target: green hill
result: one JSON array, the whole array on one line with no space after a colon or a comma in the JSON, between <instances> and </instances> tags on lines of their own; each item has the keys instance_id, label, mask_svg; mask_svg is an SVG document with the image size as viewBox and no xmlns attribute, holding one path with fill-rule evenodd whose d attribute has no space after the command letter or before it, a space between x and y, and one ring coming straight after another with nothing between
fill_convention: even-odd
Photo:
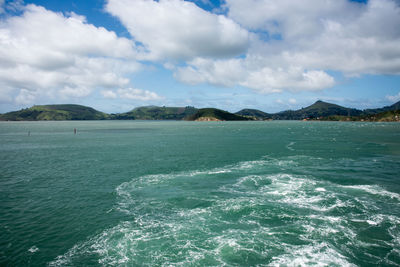
<instances>
[{"instance_id":1,"label":"green hill","mask_svg":"<svg viewBox=\"0 0 400 267\"><path fill-rule=\"evenodd\" d=\"M6 113L0 115L0 120L19 121L25 121L48 120L103 120L108 118L107 114L100 112L90 107L82 106L80 105L67 104L63 105L39 105L17 111Z\"/></svg>"},{"instance_id":2,"label":"green hill","mask_svg":"<svg viewBox=\"0 0 400 267\"><path fill-rule=\"evenodd\" d=\"M400 101L397 102L390 106L386 106L382 108L372 109L367 109L362 112L366 115L376 114L388 111L391 111L400 110Z\"/></svg>"},{"instance_id":3,"label":"green hill","mask_svg":"<svg viewBox=\"0 0 400 267\"><path fill-rule=\"evenodd\" d=\"M185 107L165 107L149 106L144 107L140 107L136 108L129 112L111 115L111 119L124 120L134 120L132 119L139 120L181 120L196 113L199 110L191 106Z\"/></svg>"},{"instance_id":4,"label":"green hill","mask_svg":"<svg viewBox=\"0 0 400 267\"><path fill-rule=\"evenodd\" d=\"M337 115L325 117L320 118L320 120L329 121L360 121L381 122L391 122L400 121L400 110L393 110L389 111L386 111L375 114L365 114L358 116L339 116Z\"/></svg>"},{"instance_id":5,"label":"green hill","mask_svg":"<svg viewBox=\"0 0 400 267\"><path fill-rule=\"evenodd\" d=\"M277 113L272 115L273 119L282 120L291 120L312 119L322 117L335 116L333 115L342 116L358 116L362 114L361 110L346 108L338 105L325 102L321 101L318 101L313 104L305 108L300 109L295 111L290 110Z\"/></svg>"},{"instance_id":6,"label":"green hill","mask_svg":"<svg viewBox=\"0 0 400 267\"><path fill-rule=\"evenodd\" d=\"M372 116L368 116L367 120L372 121L382 121L380 122L389 121L400 121L400 109L395 110L385 111Z\"/></svg>"},{"instance_id":7,"label":"green hill","mask_svg":"<svg viewBox=\"0 0 400 267\"><path fill-rule=\"evenodd\" d=\"M253 118L259 120L263 120L272 118L272 115L256 109L243 109L239 111L234 114L238 115Z\"/></svg>"},{"instance_id":8,"label":"green hill","mask_svg":"<svg viewBox=\"0 0 400 267\"><path fill-rule=\"evenodd\" d=\"M247 120L264 120L268 119L283 120L300 120L304 119L319 120L349 120L356 121L360 120L371 121L398 121L398 112L400 109L400 101L390 106L386 106L382 108L362 110L343 107L338 105L320 101L318 101L308 107L297 110L289 110L271 114L255 109L244 109L234 114L218 109L212 108L198 109L189 106L185 107L163 107L151 106L139 107L125 113L113 114L107 114L86 106L70 104L54 105L39 105L17 111L0 114L0 120L19 121L54 120L103 120L107 119L120 120L218 120L222 121Z\"/></svg>"},{"instance_id":9,"label":"green hill","mask_svg":"<svg viewBox=\"0 0 400 267\"><path fill-rule=\"evenodd\" d=\"M202 108L204 109L199 109L198 112L191 116L187 118L187 120L198 121L237 121L252 120L252 119L231 113L219 109L211 108Z\"/></svg>"}]
</instances>

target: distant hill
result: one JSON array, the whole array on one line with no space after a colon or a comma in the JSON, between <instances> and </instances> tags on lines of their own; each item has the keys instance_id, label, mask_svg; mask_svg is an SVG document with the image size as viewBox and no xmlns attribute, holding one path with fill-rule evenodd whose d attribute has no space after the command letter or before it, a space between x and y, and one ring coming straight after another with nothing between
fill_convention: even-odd
<instances>
[{"instance_id":1,"label":"distant hill","mask_svg":"<svg viewBox=\"0 0 400 267\"><path fill-rule=\"evenodd\" d=\"M272 118L272 115L256 109L243 109L235 113L234 114L242 116L250 117L259 120L263 120Z\"/></svg>"},{"instance_id":2,"label":"distant hill","mask_svg":"<svg viewBox=\"0 0 400 267\"><path fill-rule=\"evenodd\" d=\"M358 116L362 114L361 110L346 108L338 105L325 102L319 100L313 104L305 108L300 109L294 111L290 110L272 114L272 118L278 120L294 120L311 119L321 117L326 117L335 115L344 116Z\"/></svg>"},{"instance_id":3,"label":"distant hill","mask_svg":"<svg viewBox=\"0 0 400 267\"><path fill-rule=\"evenodd\" d=\"M396 109L398 110L394 110L386 111L382 112L375 115L370 116L365 120L374 121L378 121L382 122L387 121L400 121L400 109Z\"/></svg>"},{"instance_id":4,"label":"distant hill","mask_svg":"<svg viewBox=\"0 0 400 267\"><path fill-rule=\"evenodd\" d=\"M367 115L373 114L376 114L388 111L391 111L400 110L400 101L399 101L394 104L390 106L386 106L382 108L372 109L367 109L362 112Z\"/></svg>"},{"instance_id":5,"label":"distant hill","mask_svg":"<svg viewBox=\"0 0 400 267\"><path fill-rule=\"evenodd\" d=\"M219 109L211 108L203 108L205 109L200 109L193 115L187 118L187 120L198 121L237 121L252 120L252 119L224 111Z\"/></svg>"},{"instance_id":6,"label":"distant hill","mask_svg":"<svg viewBox=\"0 0 400 267\"><path fill-rule=\"evenodd\" d=\"M196 113L199 110L191 106L185 107L166 107L148 106L140 107L136 108L129 112L117 114L112 114L110 119L125 120L181 120Z\"/></svg>"},{"instance_id":7,"label":"distant hill","mask_svg":"<svg viewBox=\"0 0 400 267\"><path fill-rule=\"evenodd\" d=\"M218 120L225 121L248 120L264 120L268 119L281 120L301 120L305 119L316 120L349 120L356 121L360 120L371 121L398 121L398 113L395 113L400 110L400 101L390 106L386 106L382 108L361 110L343 107L338 105L321 101L318 101L307 107L297 110L289 110L271 114L255 109L242 109L234 114L219 109L213 108L198 109L190 106L184 107L167 107L149 106L139 107L125 113L111 114L107 114L86 106L70 104L54 105L39 105L17 111L0 114L0 120L8 121L66 120L104 120L108 119L117 120Z\"/></svg>"},{"instance_id":8,"label":"distant hill","mask_svg":"<svg viewBox=\"0 0 400 267\"><path fill-rule=\"evenodd\" d=\"M400 121L400 110L392 110L390 111L386 111L375 114L363 114L359 116L342 116L336 115L325 117L319 118L319 120L328 121L360 121L381 122L389 122Z\"/></svg>"},{"instance_id":9,"label":"distant hill","mask_svg":"<svg viewBox=\"0 0 400 267\"><path fill-rule=\"evenodd\" d=\"M6 113L0 115L0 120L19 121L26 121L49 120L101 120L108 119L109 115L96 110L90 107L83 106L79 105L67 104L61 105L39 105L17 111Z\"/></svg>"}]
</instances>

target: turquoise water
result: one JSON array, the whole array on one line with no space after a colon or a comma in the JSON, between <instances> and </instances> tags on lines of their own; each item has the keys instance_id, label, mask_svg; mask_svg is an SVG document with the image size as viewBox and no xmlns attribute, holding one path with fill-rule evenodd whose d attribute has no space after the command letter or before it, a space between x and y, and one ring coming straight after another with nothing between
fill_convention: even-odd
<instances>
[{"instance_id":1,"label":"turquoise water","mask_svg":"<svg viewBox=\"0 0 400 267\"><path fill-rule=\"evenodd\" d=\"M400 266L400 123L283 122L211 122L69 121L65 122L0 122L0 266L7 266L303 266Z\"/></svg>"}]
</instances>

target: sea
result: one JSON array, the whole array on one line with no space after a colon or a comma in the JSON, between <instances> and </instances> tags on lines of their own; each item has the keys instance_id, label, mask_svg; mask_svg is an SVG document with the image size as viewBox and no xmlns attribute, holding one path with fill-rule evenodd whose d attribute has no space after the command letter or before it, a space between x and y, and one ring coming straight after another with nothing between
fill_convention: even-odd
<instances>
[{"instance_id":1,"label":"sea","mask_svg":"<svg viewBox=\"0 0 400 267\"><path fill-rule=\"evenodd\" d=\"M0 122L0 266L400 266L400 123L271 121L229 122L144 121L43 121L39 122Z\"/></svg>"}]
</instances>

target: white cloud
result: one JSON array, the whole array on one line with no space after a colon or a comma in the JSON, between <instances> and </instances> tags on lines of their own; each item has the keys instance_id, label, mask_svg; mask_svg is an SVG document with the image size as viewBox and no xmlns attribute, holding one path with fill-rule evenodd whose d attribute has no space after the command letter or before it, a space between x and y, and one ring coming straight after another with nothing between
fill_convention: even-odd
<instances>
[{"instance_id":1,"label":"white cloud","mask_svg":"<svg viewBox=\"0 0 400 267\"><path fill-rule=\"evenodd\" d=\"M117 94L114 91L110 90L102 90L101 93L102 94L104 98L112 99L116 99L117 98Z\"/></svg>"},{"instance_id":2,"label":"white cloud","mask_svg":"<svg viewBox=\"0 0 400 267\"><path fill-rule=\"evenodd\" d=\"M188 62L187 66L178 68L175 72L175 77L179 80L189 84L204 83L227 86L241 85L262 93L270 93L286 91L309 91L326 89L335 85L335 79L326 72L330 70L339 71L349 76L355 76L363 74L400 74L400 15L400 7L394 0L370 0L366 3L359 3L346 0L293 0L227 0L225 6L228 11L228 16L250 31L250 46L244 58L227 59L205 58L192 60Z\"/></svg>"},{"instance_id":3,"label":"white cloud","mask_svg":"<svg viewBox=\"0 0 400 267\"><path fill-rule=\"evenodd\" d=\"M123 89L118 89L117 92L120 98L124 99L139 100L144 101L159 100L163 98L154 92L153 92L146 90L137 89L133 88L127 88Z\"/></svg>"},{"instance_id":4,"label":"white cloud","mask_svg":"<svg viewBox=\"0 0 400 267\"><path fill-rule=\"evenodd\" d=\"M386 99L394 103L395 102L396 102L400 101L400 91L398 94L393 96L389 95L386 96Z\"/></svg>"},{"instance_id":5,"label":"white cloud","mask_svg":"<svg viewBox=\"0 0 400 267\"><path fill-rule=\"evenodd\" d=\"M158 1L148 0L108 0L106 8L108 12L119 18L129 31L135 40L143 44L148 53L145 58L156 59L191 59L197 57L226 57L238 55L245 53L248 45L248 32L230 19L222 15L218 15L210 13L200 8L193 3L181 0L162 0Z\"/></svg>"},{"instance_id":6,"label":"white cloud","mask_svg":"<svg viewBox=\"0 0 400 267\"><path fill-rule=\"evenodd\" d=\"M261 70L250 72L246 80L241 82L240 84L247 87L252 88L262 93L268 93L281 92L286 90L293 91L313 91L328 88L334 85L334 78L322 71L312 70L314 71L306 71L300 68L292 67L288 69L274 69L266 67Z\"/></svg>"},{"instance_id":7,"label":"white cloud","mask_svg":"<svg viewBox=\"0 0 400 267\"><path fill-rule=\"evenodd\" d=\"M334 78L322 71L313 70L309 71L304 70L299 67L279 68L273 68L269 67L264 64L260 64L255 60L250 57L245 59L214 60L208 59L197 59L190 62L189 66L178 68L175 74L176 79L189 84L207 83L229 87L239 85L250 88L259 93L275 93L287 90L292 91L310 91L328 88L334 85Z\"/></svg>"},{"instance_id":8,"label":"white cloud","mask_svg":"<svg viewBox=\"0 0 400 267\"><path fill-rule=\"evenodd\" d=\"M59 92L62 97L67 99L71 97L75 98L79 98L88 96L91 92L92 91L90 88L83 86L78 86L72 87L68 86L64 86Z\"/></svg>"},{"instance_id":9,"label":"white cloud","mask_svg":"<svg viewBox=\"0 0 400 267\"><path fill-rule=\"evenodd\" d=\"M243 67L242 60L238 59L218 60L207 59L201 58L197 58L191 61L190 61L188 66L178 68L175 73L175 77L179 80L183 82L188 84L209 83L214 85L230 87L235 85L245 78L245 71L246 71Z\"/></svg>"},{"instance_id":10,"label":"white cloud","mask_svg":"<svg viewBox=\"0 0 400 267\"><path fill-rule=\"evenodd\" d=\"M286 0L277 1L271 0L227 0L227 5L230 17L250 29L258 31L264 31L270 34L279 34L282 40L264 42L259 40L253 42L249 54L260 56L276 66L277 61L280 65L300 66L304 69L316 69L341 71L348 75L368 74L400 74L400 21L400 7L394 0L369 0L367 4L354 2L346 0L328 0L324 1L312 0L300 0L296 1Z\"/></svg>"},{"instance_id":11,"label":"white cloud","mask_svg":"<svg viewBox=\"0 0 400 267\"><path fill-rule=\"evenodd\" d=\"M137 70L141 65L135 61L136 54L134 44L131 40L117 37L115 33L100 27L96 27L86 22L85 18L72 13L68 16L50 11L35 5L24 6L22 16L10 16L3 18L0 22L0 93L12 94L17 95L16 103L26 103L34 98L46 97L55 99L59 98L82 97L89 95L98 88L107 88L124 87L128 85L130 81L123 75Z\"/></svg>"},{"instance_id":12,"label":"white cloud","mask_svg":"<svg viewBox=\"0 0 400 267\"><path fill-rule=\"evenodd\" d=\"M25 105L34 103L34 102L36 99L37 94L35 91L31 91L26 89L21 89L19 93L15 99L15 101L18 105L19 104Z\"/></svg>"},{"instance_id":13,"label":"white cloud","mask_svg":"<svg viewBox=\"0 0 400 267\"><path fill-rule=\"evenodd\" d=\"M316 0L299 0L295 1L289 0L282 0L278 1L272 0L226 0L226 4L229 13L229 17L233 19L248 28L254 30L265 30L271 33L277 33L282 35L285 40L296 38L305 38L319 33L322 29L321 22L325 19L341 17L347 21L351 21L352 17L357 15L360 11L359 4L353 3L346 0L326 0L322 1Z\"/></svg>"},{"instance_id":14,"label":"white cloud","mask_svg":"<svg viewBox=\"0 0 400 267\"><path fill-rule=\"evenodd\" d=\"M116 91L110 90L102 90L101 93L105 99L116 99L118 98L128 100L129 100L151 101L165 99L157 94L157 93L146 90L131 88L121 88Z\"/></svg>"},{"instance_id":15,"label":"white cloud","mask_svg":"<svg viewBox=\"0 0 400 267\"><path fill-rule=\"evenodd\" d=\"M43 97L68 99L88 96L97 90L107 99L132 99L148 101L163 98L153 92L132 88L127 74L137 71L141 66L137 59L160 63L167 69L173 72L176 79L187 84L209 83L213 85L229 87L242 86L262 94L289 91L316 91L332 87L336 84L329 71L338 71L350 76L366 74L389 74L400 75L400 9L398 0L372 0L362 3L346 0L226 0L221 9L227 10L227 15L220 15L203 10L192 2L180 0L108 0L104 9L118 18L131 34L132 39L118 37L114 32L89 24L84 17L72 13L68 14L56 13L35 5L24 6L20 0L13 6L0 0L0 13L17 8L23 12L20 16L5 15L0 17L0 96L5 101L11 98L17 103L27 103ZM387 96L387 99L397 99L397 96ZM205 3L209 0L198 0Z\"/></svg>"}]
</instances>

